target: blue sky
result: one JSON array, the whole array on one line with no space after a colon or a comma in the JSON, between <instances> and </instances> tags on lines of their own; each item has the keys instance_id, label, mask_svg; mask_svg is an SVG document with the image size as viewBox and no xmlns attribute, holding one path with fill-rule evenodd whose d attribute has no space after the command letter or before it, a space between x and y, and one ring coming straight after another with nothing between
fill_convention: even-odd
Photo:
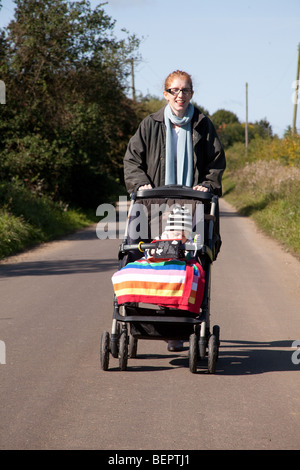
<instances>
[{"instance_id":1,"label":"blue sky","mask_svg":"<svg viewBox=\"0 0 300 470\"><path fill-rule=\"evenodd\" d=\"M266 118L270 123L274 132L281 137L288 125L292 125L293 117L293 85L296 79L298 52L298 45L300 41L300 0L184 0L110 0L104 7L107 14L116 20L115 33L118 38L124 37L123 28L143 39L140 49L143 61L135 68L135 83L137 92L146 93L162 97L164 78L175 69L185 70L192 75L195 90L194 99L198 104L205 107L211 114L221 108L234 112L243 123L246 119L246 81L248 85L248 120L254 122ZM0 27L6 26L13 17L14 5L13 0L2 0L3 7L0 13ZM300 112L298 108L297 127L300 128ZM92 8L100 2L91 0Z\"/></svg>"}]
</instances>

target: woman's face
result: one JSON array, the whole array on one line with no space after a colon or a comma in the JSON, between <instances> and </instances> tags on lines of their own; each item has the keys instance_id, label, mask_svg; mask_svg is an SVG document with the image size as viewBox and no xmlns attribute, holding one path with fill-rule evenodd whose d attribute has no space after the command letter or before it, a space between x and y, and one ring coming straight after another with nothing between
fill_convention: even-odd
<instances>
[{"instance_id":1,"label":"woman's face","mask_svg":"<svg viewBox=\"0 0 300 470\"><path fill-rule=\"evenodd\" d=\"M179 89L182 90L190 92L184 93L181 91L177 95L173 93L173 94L167 91L163 92L165 98L168 102L174 114L179 117L183 117L191 99L193 95L189 81L186 79L178 77L172 80L169 90Z\"/></svg>"}]
</instances>

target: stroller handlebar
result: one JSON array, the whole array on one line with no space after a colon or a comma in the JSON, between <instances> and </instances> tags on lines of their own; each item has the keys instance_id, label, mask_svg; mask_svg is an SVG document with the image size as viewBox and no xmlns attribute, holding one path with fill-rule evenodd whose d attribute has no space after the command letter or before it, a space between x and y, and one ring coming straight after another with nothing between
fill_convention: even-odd
<instances>
[{"instance_id":1,"label":"stroller handlebar","mask_svg":"<svg viewBox=\"0 0 300 470\"><path fill-rule=\"evenodd\" d=\"M214 194L208 191L206 192L195 190L189 187L181 185L164 185L166 186L155 187L157 188L139 190L131 194L131 199L142 198L169 197L182 198L188 198L201 200L210 201L214 198L218 199Z\"/></svg>"},{"instance_id":2,"label":"stroller handlebar","mask_svg":"<svg viewBox=\"0 0 300 470\"><path fill-rule=\"evenodd\" d=\"M157 242L159 242L163 241L168 242L172 241L172 239L167 239L169 240L162 240L154 241L150 243L146 243L142 241L137 244L123 244L121 249L125 252L133 250L138 250L142 252L146 250L153 249L155 249ZM180 249L184 249L188 251L196 251L202 248L203 244L200 245L196 243L189 241L191 242L184 242L186 243L179 242Z\"/></svg>"},{"instance_id":3,"label":"stroller handlebar","mask_svg":"<svg viewBox=\"0 0 300 470\"><path fill-rule=\"evenodd\" d=\"M133 251L137 250L143 253L146 250L154 250L154 258L178 258L176 253L171 254L168 250L164 251L164 255L157 257L156 247L160 247L157 245L163 241L155 241L151 243L146 243L142 241L137 244L128 244L122 243L120 247L119 253L124 255L128 252L133 250ZM193 242L189 241L189 242L182 243L178 241L179 243L178 248L188 251L194 252L194 257L196 253L203 254L207 255L210 259L212 263L213 260L213 254L211 249L206 245ZM173 240L167 240L170 242Z\"/></svg>"}]
</instances>

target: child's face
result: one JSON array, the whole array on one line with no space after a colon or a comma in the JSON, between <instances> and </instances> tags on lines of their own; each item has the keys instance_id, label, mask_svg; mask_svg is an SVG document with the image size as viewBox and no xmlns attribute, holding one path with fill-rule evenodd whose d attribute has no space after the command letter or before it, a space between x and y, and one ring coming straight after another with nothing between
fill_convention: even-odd
<instances>
[{"instance_id":1,"label":"child's face","mask_svg":"<svg viewBox=\"0 0 300 470\"><path fill-rule=\"evenodd\" d=\"M182 240L182 243L185 243L187 239L184 231L166 231L163 233L164 237L165 237L169 239L178 239Z\"/></svg>"},{"instance_id":2,"label":"child's face","mask_svg":"<svg viewBox=\"0 0 300 470\"><path fill-rule=\"evenodd\" d=\"M180 239L182 239L183 233L182 231L170 231L169 234L169 238Z\"/></svg>"}]
</instances>

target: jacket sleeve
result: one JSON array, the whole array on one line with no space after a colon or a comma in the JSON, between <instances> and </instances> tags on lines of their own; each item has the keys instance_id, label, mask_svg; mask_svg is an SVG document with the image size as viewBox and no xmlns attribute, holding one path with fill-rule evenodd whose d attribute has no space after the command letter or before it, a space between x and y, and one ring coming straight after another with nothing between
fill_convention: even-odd
<instances>
[{"instance_id":1,"label":"jacket sleeve","mask_svg":"<svg viewBox=\"0 0 300 470\"><path fill-rule=\"evenodd\" d=\"M138 129L131 139L130 139L124 159L124 177L125 183L127 190L130 194L138 189L139 186L146 184L152 184L147 175L147 164L146 160L147 150L147 143L145 137L144 138L145 132L146 123L144 119L140 124Z\"/></svg>"},{"instance_id":2,"label":"jacket sleeve","mask_svg":"<svg viewBox=\"0 0 300 470\"><path fill-rule=\"evenodd\" d=\"M222 176L226 167L225 153L221 143L214 126L210 119L206 117L206 129L204 143L202 150L204 154L204 164L198 174L198 184L202 184L210 189L214 193L220 197L222 194Z\"/></svg>"}]
</instances>

